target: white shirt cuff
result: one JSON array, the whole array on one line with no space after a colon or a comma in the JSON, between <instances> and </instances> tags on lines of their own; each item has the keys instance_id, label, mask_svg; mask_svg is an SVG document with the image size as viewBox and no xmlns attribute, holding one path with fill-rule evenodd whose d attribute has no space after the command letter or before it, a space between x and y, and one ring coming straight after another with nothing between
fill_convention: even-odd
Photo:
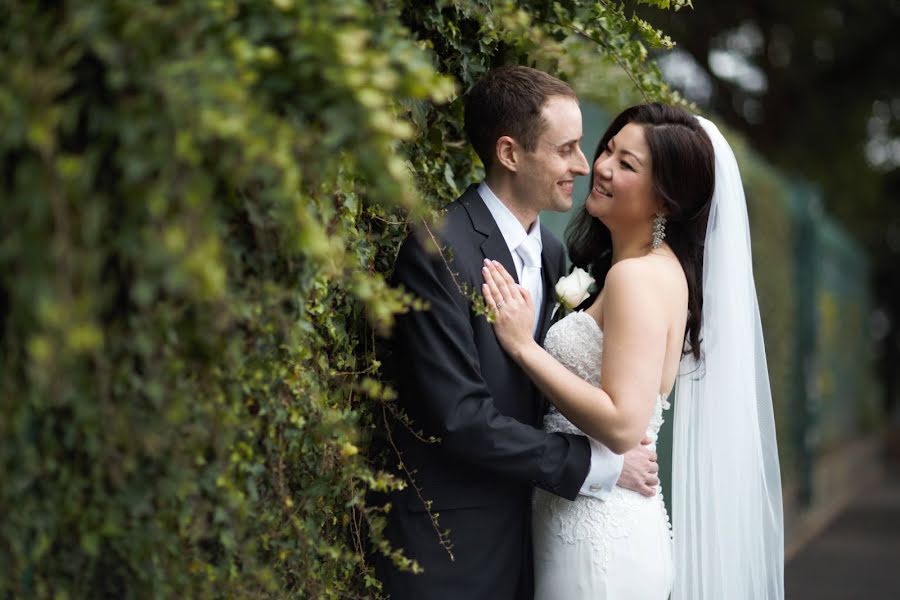
<instances>
[{"instance_id":1,"label":"white shirt cuff","mask_svg":"<svg viewBox=\"0 0 900 600\"><path fill-rule=\"evenodd\" d=\"M599 442L591 438L588 438L591 450L591 458L589 472L579 492L582 495L588 496L603 500L612 492L621 474L625 456L616 454Z\"/></svg>"}]
</instances>

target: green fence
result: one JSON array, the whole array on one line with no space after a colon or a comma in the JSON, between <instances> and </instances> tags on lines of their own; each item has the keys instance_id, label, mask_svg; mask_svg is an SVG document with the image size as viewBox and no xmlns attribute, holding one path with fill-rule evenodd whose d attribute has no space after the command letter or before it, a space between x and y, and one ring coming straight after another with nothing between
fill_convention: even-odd
<instances>
[{"instance_id":1,"label":"green fence","mask_svg":"<svg viewBox=\"0 0 900 600\"><path fill-rule=\"evenodd\" d=\"M868 325L871 303L868 259L860 247L821 209L821 194L814 186L787 179L750 150L741 139L726 132L741 166L750 218L756 284L764 330L786 501L800 509L815 503L813 477L816 460L829 451L872 431L881 420L874 368L874 356ZM589 161L610 117L593 103L583 101L584 133L582 148ZM575 186L575 206L570 214L543 213L542 222L561 237L570 218L580 207L588 190L588 178L582 178ZM661 475L664 488L670 490L671 448L671 412L658 440Z\"/></svg>"}]
</instances>

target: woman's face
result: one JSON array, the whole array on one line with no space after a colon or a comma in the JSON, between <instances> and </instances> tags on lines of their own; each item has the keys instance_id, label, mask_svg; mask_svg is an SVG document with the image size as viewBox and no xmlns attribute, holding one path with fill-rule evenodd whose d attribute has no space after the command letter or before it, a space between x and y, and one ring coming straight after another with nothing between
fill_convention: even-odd
<instances>
[{"instance_id":1,"label":"woman's face","mask_svg":"<svg viewBox=\"0 0 900 600\"><path fill-rule=\"evenodd\" d=\"M593 165L593 186L585 204L588 213L599 219L611 230L623 228L629 229L638 224L650 223L659 206L655 198L652 171L652 159L643 129L640 125L629 123L624 126L610 141Z\"/></svg>"}]
</instances>

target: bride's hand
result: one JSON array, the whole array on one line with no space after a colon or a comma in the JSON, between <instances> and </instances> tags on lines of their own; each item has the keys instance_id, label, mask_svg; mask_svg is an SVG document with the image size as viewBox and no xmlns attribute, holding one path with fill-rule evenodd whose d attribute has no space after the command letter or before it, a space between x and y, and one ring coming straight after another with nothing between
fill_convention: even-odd
<instances>
[{"instance_id":1,"label":"bride's hand","mask_svg":"<svg viewBox=\"0 0 900 600\"><path fill-rule=\"evenodd\" d=\"M530 295L527 290L518 285L501 264L496 261L486 260L482 272L485 282L481 288L487 305L494 317L494 329L501 346L516 359L517 352L530 344L534 344L533 333L535 309Z\"/></svg>"}]
</instances>

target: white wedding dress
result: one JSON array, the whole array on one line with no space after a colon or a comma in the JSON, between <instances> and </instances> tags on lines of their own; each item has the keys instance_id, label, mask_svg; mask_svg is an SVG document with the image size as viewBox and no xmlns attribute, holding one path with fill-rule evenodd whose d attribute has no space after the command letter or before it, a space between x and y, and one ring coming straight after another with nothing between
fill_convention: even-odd
<instances>
[{"instance_id":1,"label":"white wedding dress","mask_svg":"<svg viewBox=\"0 0 900 600\"><path fill-rule=\"evenodd\" d=\"M570 501L540 490L535 491L533 505L535 600L666 600L671 590L674 574L670 523L661 492L650 498L616 486L605 500L582 496ZM603 334L593 317L583 312L573 312L552 326L545 339L545 349L571 371L595 386L600 385ZM544 420L544 430L582 434L579 430L552 407ZM670 406L660 394L647 430L654 450L658 433L663 421L662 411Z\"/></svg>"}]
</instances>

